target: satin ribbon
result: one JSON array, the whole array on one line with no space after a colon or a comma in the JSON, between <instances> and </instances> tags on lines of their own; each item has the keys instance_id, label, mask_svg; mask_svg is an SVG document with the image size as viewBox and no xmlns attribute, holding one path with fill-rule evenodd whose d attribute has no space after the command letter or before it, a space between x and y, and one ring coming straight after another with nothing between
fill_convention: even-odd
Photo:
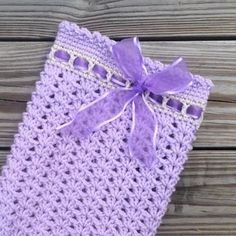
<instances>
[{"instance_id":1,"label":"satin ribbon","mask_svg":"<svg viewBox=\"0 0 236 236\"><path fill-rule=\"evenodd\" d=\"M102 126L116 119L121 116L127 106L132 102L132 126L130 135L128 141L130 155L133 156L150 168L156 156L156 152L157 120L154 112L145 99L144 92L148 91L158 95L164 95L177 93L183 91L192 81L192 77L182 57L177 59L173 63L162 70L148 75L144 63L139 41L137 37L122 40L111 47L112 55L118 66L122 71L126 80L130 80L132 87L128 88L117 88L105 94L100 98L79 110L74 119L57 128L63 132L67 132L79 138L85 138L93 132L97 130Z\"/></svg>"}]
</instances>

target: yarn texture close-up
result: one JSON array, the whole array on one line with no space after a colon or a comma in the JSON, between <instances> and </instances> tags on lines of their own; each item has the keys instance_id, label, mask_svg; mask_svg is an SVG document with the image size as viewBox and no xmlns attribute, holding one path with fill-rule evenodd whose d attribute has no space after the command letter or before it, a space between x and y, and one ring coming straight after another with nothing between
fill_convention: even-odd
<instances>
[{"instance_id":1,"label":"yarn texture close-up","mask_svg":"<svg viewBox=\"0 0 236 236\"><path fill-rule=\"evenodd\" d=\"M18 130L0 178L0 236L31 236L35 235L70 236L154 236L166 211L180 175L196 137L196 133L202 121L210 91L213 86L211 80L189 73L183 90L169 93L155 93L147 83L147 90L135 98L126 91L134 86L134 81L126 79L124 68L119 67L111 49L117 42L97 32L92 32L66 20L60 23L56 39L49 53L43 70L23 117L23 121L18 125ZM176 59L173 64L167 65L147 57L143 54L143 68L147 76L158 74L183 61ZM78 117L81 111L87 111L86 116ZM76 123L66 130L66 124L71 124L71 120ZM88 131L89 135L81 138L80 134ZM99 106L95 107L96 101L100 101ZM113 92L119 90L119 96ZM136 139L129 139L133 135ZM147 126L142 126L143 121ZM191 77L191 83L187 81Z\"/></svg>"}]
</instances>

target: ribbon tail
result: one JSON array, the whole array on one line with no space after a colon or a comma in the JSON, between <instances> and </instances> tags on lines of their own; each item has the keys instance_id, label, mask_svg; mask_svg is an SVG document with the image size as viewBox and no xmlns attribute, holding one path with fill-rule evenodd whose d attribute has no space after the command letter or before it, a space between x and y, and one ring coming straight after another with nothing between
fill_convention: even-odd
<instances>
[{"instance_id":1,"label":"ribbon tail","mask_svg":"<svg viewBox=\"0 0 236 236\"><path fill-rule=\"evenodd\" d=\"M138 95L133 101L132 106L133 122L130 136L129 141L129 145L130 155L135 158L142 162L146 167L150 168L152 164L156 157L156 144L157 128L157 124L156 117L153 111L146 101L143 95Z\"/></svg>"},{"instance_id":2,"label":"ribbon tail","mask_svg":"<svg viewBox=\"0 0 236 236\"><path fill-rule=\"evenodd\" d=\"M135 91L130 90L126 89L116 89L106 94L100 98L96 100L80 110L78 112L73 120L67 123L62 125L57 128L59 130L63 133L71 134L78 138L85 138L89 136L93 131L95 131L102 126L116 119L122 114L126 107L132 100L136 95Z\"/></svg>"}]
</instances>

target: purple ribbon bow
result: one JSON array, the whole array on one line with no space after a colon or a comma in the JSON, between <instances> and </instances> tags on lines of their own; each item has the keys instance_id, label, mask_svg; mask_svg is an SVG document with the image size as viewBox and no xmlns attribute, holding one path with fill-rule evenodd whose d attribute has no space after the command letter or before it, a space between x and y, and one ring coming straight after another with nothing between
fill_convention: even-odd
<instances>
[{"instance_id":1,"label":"purple ribbon bow","mask_svg":"<svg viewBox=\"0 0 236 236\"><path fill-rule=\"evenodd\" d=\"M107 123L112 121L121 116L128 104L132 102L132 114L133 116L131 132L128 141L130 155L138 159L148 167L151 167L156 155L156 147L157 121L154 112L146 101L144 94L145 90L151 92L157 95L173 94L183 91L191 83L192 78L183 59L179 58L170 65L161 71L152 74L148 74L144 65L143 58L139 41L137 37L125 39L115 44L111 49L114 59L119 67L122 71L126 79L130 81L133 87L129 88L117 88L101 97L80 110L78 112L73 120L59 127L58 129L64 131L69 132L79 138L86 137L91 133Z\"/></svg>"}]
</instances>

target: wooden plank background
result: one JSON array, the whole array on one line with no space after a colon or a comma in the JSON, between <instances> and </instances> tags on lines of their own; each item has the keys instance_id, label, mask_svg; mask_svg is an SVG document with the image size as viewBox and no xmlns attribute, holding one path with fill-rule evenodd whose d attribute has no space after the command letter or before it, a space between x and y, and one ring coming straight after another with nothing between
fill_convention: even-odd
<instances>
[{"instance_id":1,"label":"wooden plank background","mask_svg":"<svg viewBox=\"0 0 236 236\"><path fill-rule=\"evenodd\" d=\"M119 1L111 0L73 0L69 1L59 0L40 0L42 1L30 0L19 1L13 0L1 0L0 5L1 11L0 22L1 20L0 31L0 37L5 38L29 38L33 39L54 37L55 32L58 22L65 19L76 22L87 27L92 30L97 30L112 37L121 37L135 35L145 38L151 37L156 38L164 38L191 37L195 36L202 38L211 36L218 37L231 37L236 35L236 30L235 25L236 17L235 13L236 3L234 0L209 0L205 1L195 0L148 0L144 1L138 0Z\"/></svg>"},{"instance_id":2,"label":"wooden plank background","mask_svg":"<svg viewBox=\"0 0 236 236\"><path fill-rule=\"evenodd\" d=\"M115 39L136 35L140 37L144 54L152 58L158 59L165 63L169 63L174 56L182 56L186 58L192 72L200 74L213 80L215 87L210 97L206 114L187 164L159 231L158 235L181 235L185 236L194 235L236 235L236 78L236 0L209 0L205 1L195 0L176 1L172 0L155 0L143 1L139 0L119 1L109 0L91 1L74 0L70 1L54 0L43 1L27 0L22 1L10 0L0 0L0 167L4 164L15 134L17 130L17 124L22 120L22 114L30 97L43 66L47 54L56 34L58 23L62 20L70 20L90 29L99 31Z\"/></svg>"}]
</instances>

